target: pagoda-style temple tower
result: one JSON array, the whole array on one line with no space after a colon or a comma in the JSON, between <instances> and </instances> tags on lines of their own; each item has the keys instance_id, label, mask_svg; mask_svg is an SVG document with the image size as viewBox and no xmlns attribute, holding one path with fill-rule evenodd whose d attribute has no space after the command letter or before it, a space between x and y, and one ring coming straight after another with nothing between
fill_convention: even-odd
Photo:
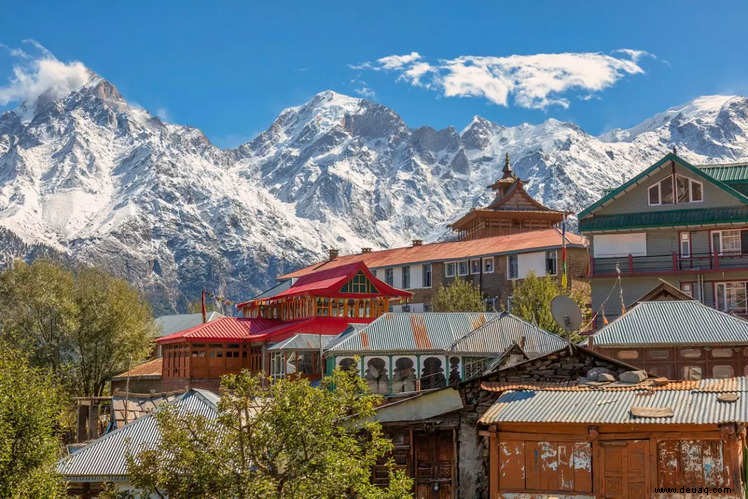
<instances>
[{"instance_id":1,"label":"pagoda-style temple tower","mask_svg":"<svg viewBox=\"0 0 748 499\"><path fill-rule=\"evenodd\" d=\"M505 235L550 228L564 219L564 212L553 210L536 201L524 190L523 183L512 171L507 152L501 178L489 186L495 193L495 198L488 207L473 209L449 226L458 233L459 240L469 240L500 235Z\"/></svg>"}]
</instances>

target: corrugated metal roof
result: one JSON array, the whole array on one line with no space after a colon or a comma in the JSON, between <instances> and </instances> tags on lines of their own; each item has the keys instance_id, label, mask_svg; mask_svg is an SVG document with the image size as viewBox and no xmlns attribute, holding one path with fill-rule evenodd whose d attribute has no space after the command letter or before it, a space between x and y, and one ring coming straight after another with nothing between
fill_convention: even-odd
<instances>
[{"instance_id":1,"label":"corrugated metal roof","mask_svg":"<svg viewBox=\"0 0 748 499\"><path fill-rule=\"evenodd\" d=\"M287 350L318 350L325 347L333 337L328 335L310 334L305 333L303 334L297 334L285 340L268 347L268 351Z\"/></svg>"},{"instance_id":2,"label":"corrugated metal roof","mask_svg":"<svg viewBox=\"0 0 748 499\"><path fill-rule=\"evenodd\" d=\"M329 269L360 261L370 268L378 268L411 263L453 260L483 256L530 251L540 249L560 248L563 242L560 231L554 228L509 235L489 237L471 240L442 242L349 255L341 256L333 260L312 265L284 275L280 279L298 277L324 269ZM587 240L582 236L567 232L567 247L587 247Z\"/></svg>"},{"instance_id":3,"label":"corrugated metal roof","mask_svg":"<svg viewBox=\"0 0 748 499\"><path fill-rule=\"evenodd\" d=\"M441 313L428 312L424 313L386 313L362 329L351 333L345 338L326 349L334 353L345 352L405 352L428 351L449 351L454 343L469 333L489 322L498 318L497 313L469 313L465 312L455 313Z\"/></svg>"},{"instance_id":4,"label":"corrugated metal roof","mask_svg":"<svg viewBox=\"0 0 748 499\"><path fill-rule=\"evenodd\" d=\"M522 339L525 338L521 349L531 357L559 350L569 344L559 336L548 332L517 317L510 314L502 314L498 319L490 321L456 341L451 347L451 351L462 353L479 353L496 354L506 351L515 344L522 344Z\"/></svg>"},{"instance_id":5,"label":"corrugated metal roof","mask_svg":"<svg viewBox=\"0 0 748 499\"><path fill-rule=\"evenodd\" d=\"M593 345L598 346L667 345L677 344L681 345L720 344L748 344L748 321L727 314L707 306L695 300L685 301L647 301L639 303L627 312L599 330L593 337Z\"/></svg>"},{"instance_id":6,"label":"corrugated metal roof","mask_svg":"<svg viewBox=\"0 0 748 499\"><path fill-rule=\"evenodd\" d=\"M606 390L550 389L518 390L505 393L484 413L479 422L485 424L513 422L536 423L590 423L633 424L712 424L735 422L748 422L748 400L746 377L727 380L702 380L695 389L658 389ZM655 408L669 408L673 410L673 417L633 417L630 412L632 407ZM722 402L718 400L719 394L727 391L740 394L736 402Z\"/></svg>"},{"instance_id":7,"label":"corrugated metal roof","mask_svg":"<svg viewBox=\"0 0 748 499\"><path fill-rule=\"evenodd\" d=\"M176 332L195 327L203 323L201 313L195 313L193 314L182 314L166 315L158 317L154 320L160 331L160 336L164 336L172 334ZM209 312L207 315L207 322L210 322L218 318L226 316L217 312Z\"/></svg>"},{"instance_id":8,"label":"corrugated metal roof","mask_svg":"<svg viewBox=\"0 0 748 499\"><path fill-rule=\"evenodd\" d=\"M274 286L253 297L252 300L254 300L272 297L287 290L292 286L293 282L290 278L286 280L282 281Z\"/></svg>"},{"instance_id":9,"label":"corrugated metal roof","mask_svg":"<svg viewBox=\"0 0 748 499\"><path fill-rule=\"evenodd\" d=\"M78 482L96 482L123 479L127 476L127 467L126 456L129 449L135 453L140 448L160 443L160 435L155 415L151 413L95 440L79 450L59 461L56 469L67 481ZM176 407L180 414L196 414L212 419L217 418L217 408L218 396L208 391L194 389L168 404Z\"/></svg>"},{"instance_id":10,"label":"corrugated metal roof","mask_svg":"<svg viewBox=\"0 0 748 499\"><path fill-rule=\"evenodd\" d=\"M581 232L657 227L676 227L696 225L739 223L748 223L748 206L734 207L686 209L632 213L609 215L600 215L579 219L579 228Z\"/></svg>"},{"instance_id":11,"label":"corrugated metal roof","mask_svg":"<svg viewBox=\"0 0 748 499\"><path fill-rule=\"evenodd\" d=\"M698 168L710 176L718 180L726 183L739 182L748 182L748 163L735 163L733 164L696 165Z\"/></svg>"}]
</instances>

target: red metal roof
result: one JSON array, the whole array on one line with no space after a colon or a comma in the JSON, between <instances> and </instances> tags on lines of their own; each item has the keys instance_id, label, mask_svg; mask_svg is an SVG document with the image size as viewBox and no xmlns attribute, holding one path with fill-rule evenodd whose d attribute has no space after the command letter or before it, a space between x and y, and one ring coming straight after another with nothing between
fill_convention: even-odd
<instances>
[{"instance_id":1,"label":"red metal roof","mask_svg":"<svg viewBox=\"0 0 748 499\"><path fill-rule=\"evenodd\" d=\"M379 296L408 298L412 296L412 293L392 287L374 276L362 261L358 260L344 264L309 272L299 277L297 281L288 289L276 295L258 300L253 300L238 304L237 308L241 308L251 303L271 301L289 297L306 295L328 297L352 297L363 298ZM376 289L377 293L341 293L342 286L361 271L369 279Z\"/></svg>"},{"instance_id":2,"label":"red metal roof","mask_svg":"<svg viewBox=\"0 0 748 499\"><path fill-rule=\"evenodd\" d=\"M198 343L232 342L241 343L260 341L269 341L274 342L281 341L295 334L308 333L327 335L336 335L344 331L351 322L369 323L370 319L359 318L355 319L335 317L318 317L293 321L285 321L254 318L223 317L207 323L166 336L159 338L157 343L181 343L185 342Z\"/></svg>"},{"instance_id":3,"label":"red metal roof","mask_svg":"<svg viewBox=\"0 0 748 499\"><path fill-rule=\"evenodd\" d=\"M558 229L552 228L509 235L489 237L463 241L441 242L371 252L359 254L341 256L335 259L315 264L281 276L278 279L298 278L323 270L346 266L356 262L363 262L367 268L376 268L420 262L445 261L506 253L525 252L537 249L557 248L562 246L562 236ZM586 237L566 232L567 247L587 247L588 243Z\"/></svg>"}]
</instances>

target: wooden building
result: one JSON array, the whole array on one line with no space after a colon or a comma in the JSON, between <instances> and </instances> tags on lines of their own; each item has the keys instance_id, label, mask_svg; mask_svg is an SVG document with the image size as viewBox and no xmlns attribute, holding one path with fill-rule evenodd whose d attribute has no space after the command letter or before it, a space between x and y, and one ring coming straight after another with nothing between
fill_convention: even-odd
<instances>
[{"instance_id":1,"label":"wooden building","mask_svg":"<svg viewBox=\"0 0 748 499\"><path fill-rule=\"evenodd\" d=\"M489 496L493 498L531 495L532 497L619 498L724 497L744 497L745 488L743 455L746 450L746 421L748 417L748 379L741 377L721 380L707 380L669 383L654 379L634 384L615 382L607 384L564 386L500 383L484 383L482 389L502 393L497 401L479 420L482 435L489 440Z\"/></svg>"},{"instance_id":2,"label":"wooden building","mask_svg":"<svg viewBox=\"0 0 748 499\"><path fill-rule=\"evenodd\" d=\"M412 297L409 292L397 289L376 278L361 261L308 274L286 289L237 305L244 317L223 317L158 339L163 358L160 389L165 390L193 387L217 390L222 375L243 370L273 374L268 347L298 335L333 337L350 328L352 323L367 324L389 309L391 302L402 303ZM285 365L284 374L293 368L293 372L313 379L321 376L323 369L320 346L311 347L306 351L295 346L287 352L275 349L274 354L283 356L280 361Z\"/></svg>"},{"instance_id":3,"label":"wooden building","mask_svg":"<svg viewBox=\"0 0 748 499\"><path fill-rule=\"evenodd\" d=\"M493 184L488 187L495 192L495 198L487 208L475 208L449 226L456 231L460 240L470 240L499 235L505 235L551 228L563 221L565 214L561 211L553 210L536 201L525 191L522 180L517 177L512 171L507 153L501 177Z\"/></svg>"},{"instance_id":4,"label":"wooden building","mask_svg":"<svg viewBox=\"0 0 748 499\"><path fill-rule=\"evenodd\" d=\"M748 374L748 321L712 308L696 300L666 300L656 299L661 293L647 294L652 301L641 300L632 308L589 337L589 346L597 351L626 362L639 366L654 375L675 379L729 378Z\"/></svg>"}]
</instances>

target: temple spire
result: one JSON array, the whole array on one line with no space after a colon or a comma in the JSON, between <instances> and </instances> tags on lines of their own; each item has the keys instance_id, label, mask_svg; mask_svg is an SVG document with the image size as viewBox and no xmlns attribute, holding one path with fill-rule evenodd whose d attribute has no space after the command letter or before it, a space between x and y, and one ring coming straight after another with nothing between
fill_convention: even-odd
<instances>
[{"instance_id":1,"label":"temple spire","mask_svg":"<svg viewBox=\"0 0 748 499\"><path fill-rule=\"evenodd\" d=\"M503 177L501 178L509 178L513 176L512 170L510 164L509 153L507 152L505 157L505 161L503 169Z\"/></svg>"}]
</instances>

